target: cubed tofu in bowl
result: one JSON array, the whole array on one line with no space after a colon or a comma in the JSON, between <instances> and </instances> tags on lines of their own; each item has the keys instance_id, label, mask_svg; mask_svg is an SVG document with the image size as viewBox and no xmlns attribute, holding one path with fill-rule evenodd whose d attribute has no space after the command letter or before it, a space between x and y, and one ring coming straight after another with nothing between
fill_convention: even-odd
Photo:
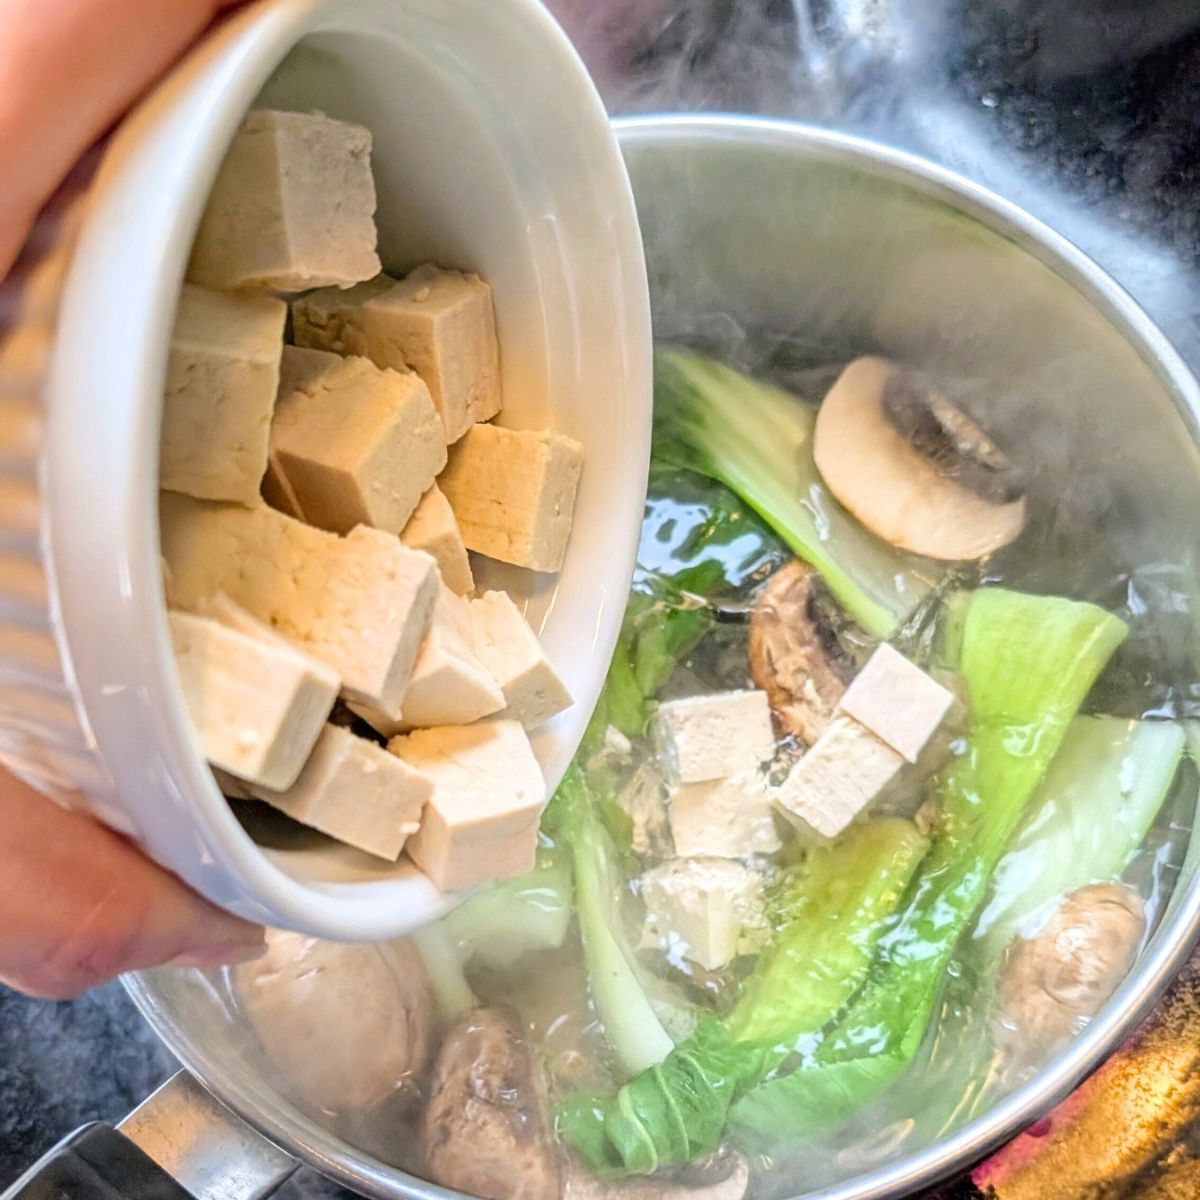
<instances>
[{"instance_id":1,"label":"cubed tofu in bowl","mask_svg":"<svg viewBox=\"0 0 1200 1200\"><path fill-rule=\"evenodd\" d=\"M41 544L54 593L45 604L79 704L76 750L45 770L45 786L74 796L211 899L245 916L331 938L394 937L451 905L402 851L398 862L293 826L276 836L271 803L241 800L237 816L215 783L189 715L172 654L158 533L159 443L173 319L183 284L240 310L178 340L179 452L163 461L171 508L228 513L247 562L207 577L210 585L339 675L341 702L378 703L395 717L427 636L436 594L423 579L441 576L459 598L500 587L513 598L574 703L532 732L544 799L570 761L600 688L633 566L649 454L650 342L646 274L627 177L608 120L581 66L546 15L526 6L480 6L457 0L439 8L323 0L307 5L250 6L215 28L197 56L112 140L69 252L70 285L55 313L43 493L55 530ZM471 558L454 507L436 481L458 430L453 414L510 431L567 438L585 465L571 496L572 528L554 573ZM296 334L295 301L331 286L347 295L382 274L393 280L406 343L404 369L371 361L389 382L363 416L361 443L328 435L302 403L273 446L271 385ZM441 429L421 431L424 465L389 492L379 471L413 451L388 419L407 399ZM203 548L176 545L167 558L173 584L185 590L209 572ZM227 378L229 404L195 401L186 357ZM226 470L190 456L210 430L240 456ZM392 644L375 656L350 625L364 607ZM289 555L307 545L327 566L290 574ZM401 593L415 626L403 638L386 598ZM504 707L502 686L481 686L476 708ZM211 333L228 318L230 354L214 356ZM265 790L296 788L272 764ZM575 113L572 139L561 138L561 112ZM171 596L171 609L196 616L193 601Z\"/></svg>"}]
</instances>

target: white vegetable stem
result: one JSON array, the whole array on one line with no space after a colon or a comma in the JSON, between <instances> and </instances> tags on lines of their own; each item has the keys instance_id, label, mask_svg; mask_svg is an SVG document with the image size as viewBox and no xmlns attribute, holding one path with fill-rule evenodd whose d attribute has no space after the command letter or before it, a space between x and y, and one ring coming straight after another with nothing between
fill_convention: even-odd
<instances>
[{"instance_id":1,"label":"white vegetable stem","mask_svg":"<svg viewBox=\"0 0 1200 1200\"><path fill-rule=\"evenodd\" d=\"M602 838L577 838L572 846L577 860L575 882L580 929L592 996L608 1040L623 1068L631 1077L661 1062L673 1048L673 1042L657 1016L607 918L616 915L613 882Z\"/></svg>"}]
</instances>

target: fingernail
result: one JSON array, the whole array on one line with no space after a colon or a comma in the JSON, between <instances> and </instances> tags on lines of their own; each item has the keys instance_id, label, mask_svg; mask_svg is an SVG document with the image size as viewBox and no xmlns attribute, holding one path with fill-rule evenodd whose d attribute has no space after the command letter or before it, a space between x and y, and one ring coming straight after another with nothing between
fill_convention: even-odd
<instances>
[{"instance_id":1,"label":"fingernail","mask_svg":"<svg viewBox=\"0 0 1200 1200\"><path fill-rule=\"evenodd\" d=\"M185 968L196 968L247 963L261 958L267 952L267 945L265 941L252 944L219 944L195 948L180 954L163 965L170 967Z\"/></svg>"}]
</instances>

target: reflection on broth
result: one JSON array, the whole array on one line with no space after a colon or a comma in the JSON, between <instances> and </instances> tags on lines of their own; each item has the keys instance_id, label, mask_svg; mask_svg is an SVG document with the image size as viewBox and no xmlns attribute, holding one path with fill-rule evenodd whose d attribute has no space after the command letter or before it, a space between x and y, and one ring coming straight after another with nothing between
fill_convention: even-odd
<instances>
[{"instance_id":1,"label":"reflection on broth","mask_svg":"<svg viewBox=\"0 0 1200 1200\"><path fill-rule=\"evenodd\" d=\"M395 1091L331 1114L369 1152L489 1199L651 1195L621 1178L656 1175L655 1194L776 1197L820 1188L922 1146L992 1107L1091 1020L1121 980L1168 904L1194 814L1198 778L1187 754L1194 691L1171 622L1190 620L1191 564L1133 562L1126 538L1106 540L1107 523L1126 503L1114 484L1052 470L1008 422L993 433L975 383L948 372L934 379L879 360L836 428L813 402L862 378L783 344L748 361L744 341L732 356L758 378L686 351L659 355L654 461L637 572L609 681L576 761L544 816L536 871L492 886L404 946L407 976L369 998L377 1025L427 987L437 1050L416 1069L417 1113ZM306 1027L313 1056L347 1056L361 1005L349 1002L340 1021ZM237 1002L257 1024L258 963L233 972ZM272 1053L299 1104L315 1106L288 1053ZM454 1093L453 1111L430 1100L429 1072ZM854 436L874 420L867 450Z\"/></svg>"}]
</instances>

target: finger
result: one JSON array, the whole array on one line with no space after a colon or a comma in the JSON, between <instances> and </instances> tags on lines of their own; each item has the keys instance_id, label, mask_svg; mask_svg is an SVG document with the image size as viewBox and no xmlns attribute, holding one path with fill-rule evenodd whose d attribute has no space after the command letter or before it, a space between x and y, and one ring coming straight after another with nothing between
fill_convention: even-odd
<instances>
[{"instance_id":1,"label":"finger","mask_svg":"<svg viewBox=\"0 0 1200 1200\"><path fill-rule=\"evenodd\" d=\"M221 11L236 0L0 0L0 219L0 281L5 277L24 241L38 210L76 160Z\"/></svg>"},{"instance_id":2,"label":"finger","mask_svg":"<svg viewBox=\"0 0 1200 1200\"><path fill-rule=\"evenodd\" d=\"M171 962L181 965L210 965L253 958L264 950L263 929L217 909L142 854L133 844L83 815L62 808L0 772L0 980L32 995L57 999L70 997L121 972Z\"/></svg>"}]
</instances>

